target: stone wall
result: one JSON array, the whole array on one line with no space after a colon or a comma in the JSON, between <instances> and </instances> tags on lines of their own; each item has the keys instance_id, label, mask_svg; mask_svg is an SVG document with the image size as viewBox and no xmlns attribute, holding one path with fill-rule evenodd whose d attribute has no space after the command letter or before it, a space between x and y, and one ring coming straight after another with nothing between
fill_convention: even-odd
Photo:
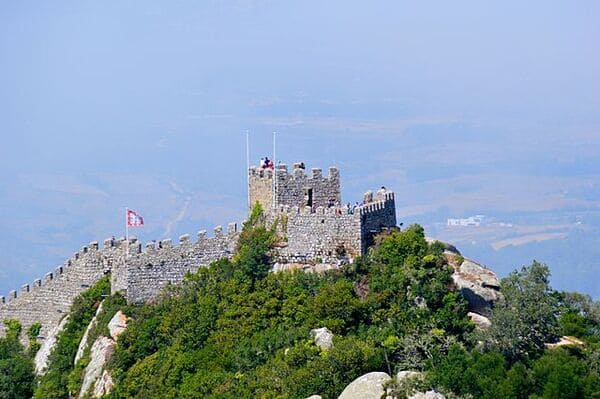
<instances>
[{"instance_id":1,"label":"stone wall","mask_svg":"<svg viewBox=\"0 0 600 399\"><path fill-rule=\"evenodd\" d=\"M144 251L136 238L130 236L128 252L125 239L106 239L101 249L96 241L83 248L53 272L47 273L43 279L37 279L31 284L24 284L19 291L13 290L6 296L0 296L0 336L4 333L3 319L15 319L20 321L24 331L35 322L43 324L40 336L45 337L60 321L68 312L75 297L82 293L106 274L111 274L111 286L113 293L122 292L129 302L141 302L151 300L157 296L165 285L182 281L187 272L194 272L199 268L223 257L229 257L233 252L238 237L237 224L231 223L225 235L220 227L216 227L214 237L207 237L205 231L199 232L197 241L192 243L187 235L180 237L180 244L174 247L169 239L146 245Z\"/></svg>"},{"instance_id":2,"label":"stone wall","mask_svg":"<svg viewBox=\"0 0 600 399\"><path fill-rule=\"evenodd\" d=\"M124 250L117 245L99 248L98 243L94 242L88 246L84 247L67 261L52 272L46 274L43 279L37 279L31 284L24 284L19 291L14 290L9 293L8 297L0 297L0 322L7 319L15 319L20 321L24 331L35 322L42 322L41 336L45 337L50 330L58 324L60 320L69 310L74 298L91 286L106 273L110 271L111 265L122 262L124 257ZM0 334L4 333L4 324L0 323Z\"/></svg>"},{"instance_id":3,"label":"stone wall","mask_svg":"<svg viewBox=\"0 0 600 399\"><path fill-rule=\"evenodd\" d=\"M193 243L188 235L180 236L179 246L173 246L171 240L164 240L159 242L147 244L143 250L138 246L137 251L130 255L126 267L118 270L113 274L114 288L124 293L129 303L139 303L154 299L166 285L182 281L186 273L190 272L194 273L201 267L219 259L232 256L238 237L237 225L233 223L228 225L228 232L224 234L220 226L214 229L214 237L207 237L206 231L199 232L197 240Z\"/></svg>"},{"instance_id":4,"label":"stone wall","mask_svg":"<svg viewBox=\"0 0 600 399\"><path fill-rule=\"evenodd\" d=\"M278 165L274 171L253 166L249 171L250 177L250 199L252 204L259 202L268 213L273 206L273 174L277 175L275 187L277 205L295 206L302 208L308 205L309 190L312 190L312 208L327 207L331 202L341 204L341 196L340 177L338 169L330 166L328 176L323 176L321 169L314 168L308 176L298 162L290 174L286 165Z\"/></svg>"},{"instance_id":5,"label":"stone wall","mask_svg":"<svg viewBox=\"0 0 600 399\"><path fill-rule=\"evenodd\" d=\"M312 261L319 259L326 262L331 259L343 256L355 257L361 254L361 241L360 212L350 213L345 208L335 207L326 208L318 207L314 211L309 207L300 208L296 207L283 207L277 215L281 233L286 239L279 251L279 261L285 263L301 263L305 261Z\"/></svg>"},{"instance_id":6,"label":"stone wall","mask_svg":"<svg viewBox=\"0 0 600 399\"><path fill-rule=\"evenodd\" d=\"M318 207L314 210L309 207L298 207L280 206L276 214L269 217L270 223L277 219L280 232L286 239L279 251L279 263L298 263L317 260L334 262L335 258L346 257L351 258L365 254L367 247L372 244L373 236L385 229L396 226L395 198L393 191L381 192L374 196L368 192L365 196L365 203L358 207Z\"/></svg>"},{"instance_id":7,"label":"stone wall","mask_svg":"<svg viewBox=\"0 0 600 399\"><path fill-rule=\"evenodd\" d=\"M364 251L373 244L373 239L375 235L385 229L397 226L395 203L395 194L390 191L379 191L374 197L368 192L365 194L364 203L360 208L361 218L361 247Z\"/></svg>"}]
</instances>

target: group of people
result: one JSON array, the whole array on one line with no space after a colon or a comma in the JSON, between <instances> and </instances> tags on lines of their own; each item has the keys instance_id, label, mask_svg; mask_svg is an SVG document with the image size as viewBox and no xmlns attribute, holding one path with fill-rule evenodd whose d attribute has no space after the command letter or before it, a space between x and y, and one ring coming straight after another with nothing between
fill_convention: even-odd
<instances>
[{"instance_id":1,"label":"group of people","mask_svg":"<svg viewBox=\"0 0 600 399\"><path fill-rule=\"evenodd\" d=\"M336 214L341 215L345 212L347 214L354 214L355 210L358 208L362 205L357 202L353 205L349 202L344 206L342 207L339 203L332 199L330 199L328 205L329 209L335 207Z\"/></svg>"},{"instance_id":2,"label":"group of people","mask_svg":"<svg viewBox=\"0 0 600 399\"><path fill-rule=\"evenodd\" d=\"M274 165L272 160L271 160L267 157L261 158L260 165L261 169L274 169Z\"/></svg>"}]
</instances>

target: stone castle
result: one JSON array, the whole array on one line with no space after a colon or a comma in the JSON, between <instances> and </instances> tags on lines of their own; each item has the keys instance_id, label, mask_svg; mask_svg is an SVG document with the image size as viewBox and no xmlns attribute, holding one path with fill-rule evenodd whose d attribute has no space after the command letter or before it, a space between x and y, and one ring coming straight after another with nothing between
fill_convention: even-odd
<instances>
[{"instance_id":1,"label":"stone castle","mask_svg":"<svg viewBox=\"0 0 600 399\"><path fill-rule=\"evenodd\" d=\"M165 286L182 281L185 275L224 257L232 257L239 233L236 223L230 223L225 231L218 225L214 230L214 234L209 237L206 231L200 231L194 240L188 235L181 236L177 246L169 239L142 245L136 238L106 239L101 247L96 241L85 246L63 264L31 284L25 284L18 290L9 291L8 297L0 296L0 320L13 319L19 320L25 329L37 321L42 323L42 338L54 329L69 310L74 298L105 275L110 274L113 293L121 292L130 303L149 301L156 297ZM396 217L394 193L383 188L375 193L367 192L360 204L343 204L341 196L340 174L336 167L329 168L328 176L323 175L321 169L312 169L308 175L302 163L296 163L290 172L285 164L272 169L252 167L248 170L250 204L261 203L268 223L277 220L278 232L283 238L275 259L278 264L337 264L350 261L356 256L364 254L377 233L396 226ZM0 325L0 334L5 326Z\"/></svg>"}]
</instances>

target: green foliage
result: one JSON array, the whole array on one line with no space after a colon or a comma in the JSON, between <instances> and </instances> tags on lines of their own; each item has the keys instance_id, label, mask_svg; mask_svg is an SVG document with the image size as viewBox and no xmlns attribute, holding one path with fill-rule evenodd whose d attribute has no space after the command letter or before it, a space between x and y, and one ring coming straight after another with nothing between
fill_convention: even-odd
<instances>
[{"instance_id":1,"label":"green foliage","mask_svg":"<svg viewBox=\"0 0 600 399\"><path fill-rule=\"evenodd\" d=\"M232 261L236 266L236 272L253 282L266 276L271 268L271 258L270 253L276 241L275 226L268 229L265 225L262 206L258 202L252 209L249 219L245 223L238 239L236 255Z\"/></svg>"},{"instance_id":2,"label":"green foliage","mask_svg":"<svg viewBox=\"0 0 600 399\"><path fill-rule=\"evenodd\" d=\"M7 339L11 340L12 341L17 341L19 338L22 328L21 323L17 320L9 319L4 321L4 323L6 330L5 334L6 334Z\"/></svg>"},{"instance_id":3,"label":"green foliage","mask_svg":"<svg viewBox=\"0 0 600 399\"><path fill-rule=\"evenodd\" d=\"M37 322L29 327L27 331L27 335L29 342L29 347L28 352L33 358L39 349L40 349L41 345L38 340L38 337L42 327L41 323Z\"/></svg>"},{"instance_id":4,"label":"green foliage","mask_svg":"<svg viewBox=\"0 0 600 399\"><path fill-rule=\"evenodd\" d=\"M48 370L40 379L34 395L34 399L57 399L69 397L69 376L74 367L74 359L80 342L87 327L94 315L103 297L110 294L110 281L108 276L103 278L75 299L68 316L69 318L62 332L58 335L56 344L49 357Z\"/></svg>"},{"instance_id":5,"label":"green foliage","mask_svg":"<svg viewBox=\"0 0 600 399\"><path fill-rule=\"evenodd\" d=\"M19 322L14 320L5 320L6 332L6 336L0 339L0 398L5 399L21 399L30 398L32 394L34 386L34 369L32 359L25 351L19 340L19 335L21 330L21 326Z\"/></svg>"},{"instance_id":6,"label":"green foliage","mask_svg":"<svg viewBox=\"0 0 600 399\"><path fill-rule=\"evenodd\" d=\"M600 375L597 370L588 366L591 353L571 352L561 349L546 350L542 356L535 360L531 360L525 363L518 362L510 365L500 352L482 353L476 350L470 352L455 344L450 350L448 356L439 359L429 372L429 383L441 392L450 391L459 395L480 398L513 398L517 399L536 398L600 398Z\"/></svg>"},{"instance_id":7,"label":"green foliage","mask_svg":"<svg viewBox=\"0 0 600 399\"><path fill-rule=\"evenodd\" d=\"M558 326L557 317L559 313L558 303L549 285L549 271L547 266L534 261L532 265L522 268L520 272L515 271L501 281L501 288L504 298L493 309L490 319L493 325L482 335L489 350L497 350L501 352L511 361L523 360L532 356L536 356L543 351L545 342L553 342L558 336Z\"/></svg>"},{"instance_id":8,"label":"green foliage","mask_svg":"<svg viewBox=\"0 0 600 399\"><path fill-rule=\"evenodd\" d=\"M600 343L600 303L593 301L591 297L577 293L562 292L556 294L560 304L560 311L559 326L561 335L574 336L590 343Z\"/></svg>"},{"instance_id":9,"label":"green foliage","mask_svg":"<svg viewBox=\"0 0 600 399\"><path fill-rule=\"evenodd\" d=\"M120 339L118 348L110 366L117 385L112 397L177 398L195 397L214 398L262 397L296 398L319 394L326 398L335 398L347 384L360 375L370 371L396 369L408 358L419 367L434 354L444 353L449 345L472 328L466 317L465 303L459 295L450 291L450 272L441 255L441 248L426 244L422 228L414 226L404 232L394 232L380 238L372 256L357 260L345 270L320 275L301 273L267 273L268 257L274 241L274 230L265 229L260 211L255 209L244 227L237 252L232 261L222 260L189 276L158 303L131 308L133 320ZM322 350L311 342L310 329L326 326L335 333L333 349ZM406 352L413 342L418 343L417 354Z\"/></svg>"}]
</instances>

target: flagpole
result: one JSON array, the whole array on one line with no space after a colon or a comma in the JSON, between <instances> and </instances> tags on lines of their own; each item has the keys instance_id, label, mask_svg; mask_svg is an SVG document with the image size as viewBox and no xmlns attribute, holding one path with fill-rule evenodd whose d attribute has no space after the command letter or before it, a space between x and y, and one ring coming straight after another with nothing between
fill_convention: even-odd
<instances>
[{"instance_id":1,"label":"flagpole","mask_svg":"<svg viewBox=\"0 0 600 399\"><path fill-rule=\"evenodd\" d=\"M129 251L129 243L128 224L128 207L125 207L125 218L126 236L126 260L128 259Z\"/></svg>"},{"instance_id":2,"label":"flagpole","mask_svg":"<svg viewBox=\"0 0 600 399\"><path fill-rule=\"evenodd\" d=\"M252 206L251 202L250 193L250 155L249 136L249 132L250 131L246 130L246 161L247 190L247 194L248 210L250 211Z\"/></svg>"},{"instance_id":3,"label":"flagpole","mask_svg":"<svg viewBox=\"0 0 600 399\"><path fill-rule=\"evenodd\" d=\"M274 130L273 135L273 166L274 164L273 173L273 208L274 210L277 206L276 200L277 192L276 194L277 186L277 179L276 148L276 133Z\"/></svg>"}]
</instances>

